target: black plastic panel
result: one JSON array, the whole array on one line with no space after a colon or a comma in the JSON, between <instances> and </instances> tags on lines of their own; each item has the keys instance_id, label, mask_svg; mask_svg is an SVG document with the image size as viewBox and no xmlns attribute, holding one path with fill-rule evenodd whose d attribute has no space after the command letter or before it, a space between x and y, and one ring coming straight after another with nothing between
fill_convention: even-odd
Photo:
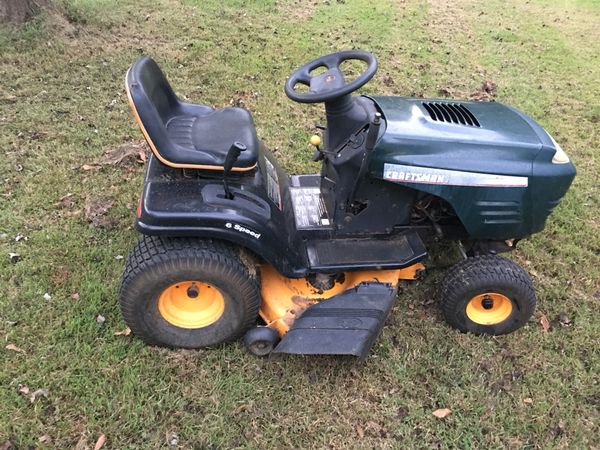
<instances>
[{"instance_id":1,"label":"black plastic panel","mask_svg":"<svg viewBox=\"0 0 600 450\"><path fill-rule=\"evenodd\" d=\"M336 269L343 267L347 269L352 267L363 268L399 268L408 266L422 259L427 253L419 236L412 232L391 238L353 238L322 240L316 240L308 243L307 250L311 268L315 270Z\"/></svg>"},{"instance_id":2,"label":"black plastic panel","mask_svg":"<svg viewBox=\"0 0 600 450\"><path fill-rule=\"evenodd\" d=\"M272 353L336 355L352 355L362 358L366 356L380 332L396 297L396 289L389 285L378 283L366 283L310 307L296 320L291 328Z\"/></svg>"}]
</instances>

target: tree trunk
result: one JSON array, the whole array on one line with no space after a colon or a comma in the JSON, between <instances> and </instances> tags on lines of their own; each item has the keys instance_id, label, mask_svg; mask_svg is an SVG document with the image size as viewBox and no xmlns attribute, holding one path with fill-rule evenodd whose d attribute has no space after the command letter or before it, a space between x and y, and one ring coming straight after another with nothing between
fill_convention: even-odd
<instances>
[{"instance_id":1,"label":"tree trunk","mask_svg":"<svg viewBox=\"0 0 600 450\"><path fill-rule=\"evenodd\" d=\"M0 22L22 23L29 20L39 13L41 9L49 4L49 0L0 0Z\"/></svg>"}]
</instances>

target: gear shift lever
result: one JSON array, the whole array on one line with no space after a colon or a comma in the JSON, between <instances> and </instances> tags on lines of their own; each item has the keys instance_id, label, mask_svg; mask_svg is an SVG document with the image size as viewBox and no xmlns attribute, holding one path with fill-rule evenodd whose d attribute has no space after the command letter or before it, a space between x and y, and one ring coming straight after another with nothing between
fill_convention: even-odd
<instances>
[{"instance_id":1,"label":"gear shift lever","mask_svg":"<svg viewBox=\"0 0 600 450\"><path fill-rule=\"evenodd\" d=\"M227 153L224 164L223 176L223 180L225 195L225 199L233 199L234 197L229 188L227 183L227 179L235 163L239 157L242 151L244 151L248 148L242 143L237 141L232 144Z\"/></svg>"}]
</instances>

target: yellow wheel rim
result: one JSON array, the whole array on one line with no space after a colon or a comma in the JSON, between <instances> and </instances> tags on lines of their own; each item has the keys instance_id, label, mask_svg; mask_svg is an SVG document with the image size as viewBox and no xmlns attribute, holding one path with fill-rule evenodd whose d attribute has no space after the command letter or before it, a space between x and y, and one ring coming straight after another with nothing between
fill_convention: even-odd
<instances>
[{"instance_id":1,"label":"yellow wheel rim","mask_svg":"<svg viewBox=\"0 0 600 450\"><path fill-rule=\"evenodd\" d=\"M494 325L502 322L508 318L512 312L513 306L512 301L504 295L497 293L485 293L476 296L469 300L466 307L466 313L469 319L474 322L481 325Z\"/></svg>"},{"instance_id":2,"label":"yellow wheel rim","mask_svg":"<svg viewBox=\"0 0 600 450\"><path fill-rule=\"evenodd\" d=\"M198 281L183 281L172 285L165 289L161 294L158 301L158 308L161 315L167 322L178 327L192 329L205 327L215 322L222 316L225 306L224 298L220 290L210 284Z\"/></svg>"}]
</instances>

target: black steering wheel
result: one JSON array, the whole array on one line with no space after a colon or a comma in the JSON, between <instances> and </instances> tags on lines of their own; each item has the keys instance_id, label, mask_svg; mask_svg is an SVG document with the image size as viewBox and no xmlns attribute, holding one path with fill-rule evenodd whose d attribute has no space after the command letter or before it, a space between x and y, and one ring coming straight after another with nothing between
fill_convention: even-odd
<instances>
[{"instance_id":1,"label":"black steering wheel","mask_svg":"<svg viewBox=\"0 0 600 450\"><path fill-rule=\"evenodd\" d=\"M373 77L377 70L377 61L374 55L366 51L358 50L350 50L337 52L317 58L307 63L294 72L285 83L285 93L292 100L302 103L317 103L330 101L350 93L363 86ZM353 81L347 84L339 65L346 60L359 60L367 63L368 67ZM309 92L299 92L294 89L299 83L309 87ZM311 72L320 67L326 67L326 71L318 75L312 76Z\"/></svg>"}]
</instances>

